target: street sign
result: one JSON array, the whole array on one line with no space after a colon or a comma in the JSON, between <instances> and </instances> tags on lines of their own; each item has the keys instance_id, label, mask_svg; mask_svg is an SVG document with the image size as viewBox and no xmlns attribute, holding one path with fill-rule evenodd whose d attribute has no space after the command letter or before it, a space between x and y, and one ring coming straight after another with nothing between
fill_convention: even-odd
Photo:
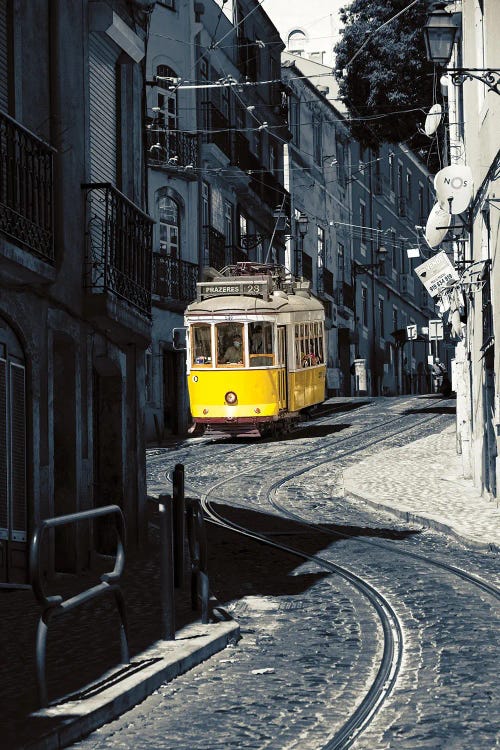
<instances>
[{"instance_id":1,"label":"street sign","mask_svg":"<svg viewBox=\"0 0 500 750\"><path fill-rule=\"evenodd\" d=\"M444 251L441 251L431 258L419 266L414 269L416 274L427 290L431 297L435 297L453 282L459 279L458 274Z\"/></svg>"},{"instance_id":2,"label":"street sign","mask_svg":"<svg viewBox=\"0 0 500 750\"><path fill-rule=\"evenodd\" d=\"M412 324L407 326L406 325L407 333L407 339L409 340L413 340L417 338L417 326L416 324Z\"/></svg>"},{"instance_id":3,"label":"street sign","mask_svg":"<svg viewBox=\"0 0 500 750\"><path fill-rule=\"evenodd\" d=\"M443 321L440 319L433 320L429 320L429 340L441 340L444 338L443 325Z\"/></svg>"}]
</instances>

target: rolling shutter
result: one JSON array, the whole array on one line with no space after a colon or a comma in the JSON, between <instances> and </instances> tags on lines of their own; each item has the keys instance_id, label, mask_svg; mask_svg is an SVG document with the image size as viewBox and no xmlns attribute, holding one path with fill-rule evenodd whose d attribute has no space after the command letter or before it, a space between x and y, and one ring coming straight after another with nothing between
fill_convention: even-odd
<instances>
[{"instance_id":1,"label":"rolling shutter","mask_svg":"<svg viewBox=\"0 0 500 750\"><path fill-rule=\"evenodd\" d=\"M89 86L90 108L90 182L110 182L116 185L117 161L117 72L116 65L118 53L116 45L107 37L98 33L91 33L89 41Z\"/></svg>"}]
</instances>

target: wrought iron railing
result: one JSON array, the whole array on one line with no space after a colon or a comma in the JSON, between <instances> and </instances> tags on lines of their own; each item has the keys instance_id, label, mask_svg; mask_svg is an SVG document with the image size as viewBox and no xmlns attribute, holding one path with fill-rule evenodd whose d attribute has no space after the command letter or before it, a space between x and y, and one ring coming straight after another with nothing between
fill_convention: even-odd
<instances>
[{"instance_id":1,"label":"wrought iron railing","mask_svg":"<svg viewBox=\"0 0 500 750\"><path fill-rule=\"evenodd\" d=\"M202 229L203 233L204 259L204 264L212 267L216 269L222 269L226 264L226 241L223 233L209 225L204 225Z\"/></svg>"},{"instance_id":2,"label":"wrought iron railing","mask_svg":"<svg viewBox=\"0 0 500 750\"><path fill-rule=\"evenodd\" d=\"M153 124L151 129L147 133L148 157L148 162L150 166L160 166L175 169L194 169L198 167L199 163L199 152L197 136L194 134L170 131L165 128L158 127Z\"/></svg>"},{"instance_id":3,"label":"wrought iron railing","mask_svg":"<svg viewBox=\"0 0 500 750\"><path fill-rule=\"evenodd\" d=\"M23 244L35 255L50 263L54 263L53 176L53 157L55 150L4 113L0 112L0 231L14 240Z\"/></svg>"},{"instance_id":4,"label":"wrought iron railing","mask_svg":"<svg viewBox=\"0 0 500 750\"><path fill-rule=\"evenodd\" d=\"M196 298L196 284L198 280L198 265L156 252L153 255L153 282L152 289L153 293L163 298L187 301Z\"/></svg>"},{"instance_id":5,"label":"wrought iron railing","mask_svg":"<svg viewBox=\"0 0 500 750\"><path fill-rule=\"evenodd\" d=\"M122 299L149 317L151 312L152 242L152 219L109 183L83 184L82 189L86 190L87 210L86 222L87 228L87 248L85 282L85 287L93 294L111 293Z\"/></svg>"}]
</instances>

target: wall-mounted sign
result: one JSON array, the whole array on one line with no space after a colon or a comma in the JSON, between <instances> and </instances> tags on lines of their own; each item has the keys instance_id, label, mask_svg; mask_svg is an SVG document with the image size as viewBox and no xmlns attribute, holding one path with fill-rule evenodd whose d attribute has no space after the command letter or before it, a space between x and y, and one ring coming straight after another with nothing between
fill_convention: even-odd
<instances>
[{"instance_id":1,"label":"wall-mounted sign","mask_svg":"<svg viewBox=\"0 0 500 750\"><path fill-rule=\"evenodd\" d=\"M407 333L407 339L410 340L414 340L416 339L418 334L417 329L417 325L415 324L411 324L407 326L406 325Z\"/></svg>"},{"instance_id":2,"label":"wall-mounted sign","mask_svg":"<svg viewBox=\"0 0 500 750\"><path fill-rule=\"evenodd\" d=\"M424 263L414 269L418 277L432 297L436 296L455 281L459 278L458 274L445 252L441 251Z\"/></svg>"},{"instance_id":3,"label":"wall-mounted sign","mask_svg":"<svg viewBox=\"0 0 500 750\"><path fill-rule=\"evenodd\" d=\"M436 319L432 320L429 320L429 340L440 340L444 338L443 325L443 321L440 319Z\"/></svg>"}]
</instances>

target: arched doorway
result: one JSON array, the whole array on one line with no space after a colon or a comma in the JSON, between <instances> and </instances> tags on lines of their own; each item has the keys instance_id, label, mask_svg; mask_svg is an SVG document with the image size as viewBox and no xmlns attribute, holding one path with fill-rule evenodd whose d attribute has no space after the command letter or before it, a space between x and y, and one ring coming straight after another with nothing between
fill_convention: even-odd
<instances>
[{"instance_id":1,"label":"arched doorway","mask_svg":"<svg viewBox=\"0 0 500 750\"><path fill-rule=\"evenodd\" d=\"M27 520L26 417L26 372L24 351L15 333L3 320L0 325L0 583L26 583L28 575L27 560L28 535Z\"/></svg>"}]
</instances>

